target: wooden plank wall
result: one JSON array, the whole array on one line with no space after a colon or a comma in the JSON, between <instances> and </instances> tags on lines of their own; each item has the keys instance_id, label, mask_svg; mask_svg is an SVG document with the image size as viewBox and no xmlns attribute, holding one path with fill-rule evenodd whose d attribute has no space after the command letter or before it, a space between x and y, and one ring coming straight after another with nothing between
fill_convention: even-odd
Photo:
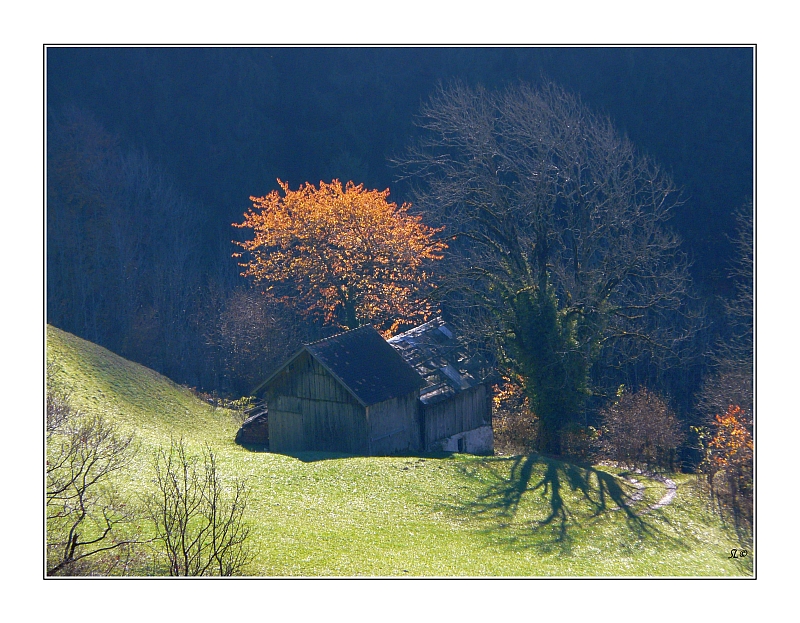
<instances>
[{"instance_id":1,"label":"wooden plank wall","mask_svg":"<svg viewBox=\"0 0 800 623\"><path fill-rule=\"evenodd\" d=\"M368 451L365 409L317 362L306 353L298 358L268 389L266 395L270 416L270 451L301 451L310 450L364 454Z\"/></svg>"},{"instance_id":2,"label":"wooden plank wall","mask_svg":"<svg viewBox=\"0 0 800 623\"><path fill-rule=\"evenodd\" d=\"M270 451L303 451L307 449L304 442L302 426L302 414L298 413L282 411L271 408L269 414L269 423Z\"/></svg>"},{"instance_id":3,"label":"wooden plank wall","mask_svg":"<svg viewBox=\"0 0 800 623\"><path fill-rule=\"evenodd\" d=\"M491 405L490 398L485 385L481 384L467 390L462 391L447 400L430 405L423 405L424 450L430 450L432 444L441 439L490 424L491 420Z\"/></svg>"},{"instance_id":4,"label":"wooden plank wall","mask_svg":"<svg viewBox=\"0 0 800 623\"><path fill-rule=\"evenodd\" d=\"M399 398L394 398L371 406L367 409L370 445L369 451L370 455L385 455L403 452L419 452L421 448L420 414L418 396L415 392Z\"/></svg>"}]
</instances>

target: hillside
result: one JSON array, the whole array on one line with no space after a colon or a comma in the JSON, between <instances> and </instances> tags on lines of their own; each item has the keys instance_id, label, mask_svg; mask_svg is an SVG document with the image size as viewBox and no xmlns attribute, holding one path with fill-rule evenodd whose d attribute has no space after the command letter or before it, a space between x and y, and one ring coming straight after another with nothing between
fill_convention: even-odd
<instances>
[{"instance_id":1,"label":"hillside","mask_svg":"<svg viewBox=\"0 0 800 623\"><path fill-rule=\"evenodd\" d=\"M291 456L249 451L232 442L238 425L232 412L213 408L159 374L60 330L47 327L47 360L56 365L56 383L69 391L75 404L87 412L102 412L137 435L140 448L134 465L118 485L132 501L150 486L153 451L159 446L181 436L195 452L207 444L217 453L222 477L247 477L253 498L248 513L257 555L248 572L252 575L419 576L711 576L752 575L754 558L729 559L731 548L750 548L708 508L708 501L694 486L694 476L679 474L669 476L678 484L672 503L650 510L667 492L664 483L637 475L638 488L613 468L578 466L535 455L511 457L448 456L368 457L307 453Z\"/></svg>"},{"instance_id":2,"label":"hillside","mask_svg":"<svg viewBox=\"0 0 800 623\"><path fill-rule=\"evenodd\" d=\"M47 326L47 362L56 364L56 384L64 386L77 406L88 412L102 412L123 424L134 428L139 436L155 444L162 442L164 435L183 436L198 441L227 440L233 436L237 427L227 411L213 408L200 400L191 392L150 369L122 358L101 347L55 328Z\"/></svg>"}]
</instances>

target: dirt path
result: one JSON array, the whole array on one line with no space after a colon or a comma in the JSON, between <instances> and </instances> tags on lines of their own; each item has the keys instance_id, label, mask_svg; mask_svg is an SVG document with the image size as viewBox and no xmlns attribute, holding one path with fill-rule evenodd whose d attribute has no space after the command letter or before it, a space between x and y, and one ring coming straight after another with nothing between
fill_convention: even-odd
<instances>
[{"instance_id":1,"label":"dirt path","mask_svg":"<svg viewBox=\"0 0 800 623\"><path fill-rule=\"evenodd\" d=\"M648 507L644 512L648 512L662 507L671 503L677 492L677 485L674 481L659 474L644 474L649 477L658 481L665 485L667 490L664 496L656 503Z\"/></svg>"},{"instance_id":2,"label":"dirt path","mask_svg":"<svg viewBox=\"0 0 800 623\"><path fill-rule=\"evenodd\" d=\"M677 491L677 484L672 480L661 475L636 469L636 473L664 484L667 490L665 494L659 501L636 513L638 515L644 514L662 507L671 503L675 496ZM637 491L631 496L631 503L640 502L644 494L644 485L636 479L629 476L624 478L636 487Z\"/></svg>"},{"instance_id":3,"label":"dirt path","mask_svg":"<svg viewBox=\"0 0 800 623\"><path fill-rule=\"evenodd\" d=\"M666 488L666 492L659 501L634 514L641 515L670 504L674 498L677 492L677 485L674 481L659 474L643 471L635 468L634 472L638 474L664 484ZM624 479L635 487L636 491L630 497L629 503L634 504L642 500L644 496L644 491L645 485L637 479L630 476L623 476ZM620 510L619 506L612 510Z\"/></svg>"}]
</instances>

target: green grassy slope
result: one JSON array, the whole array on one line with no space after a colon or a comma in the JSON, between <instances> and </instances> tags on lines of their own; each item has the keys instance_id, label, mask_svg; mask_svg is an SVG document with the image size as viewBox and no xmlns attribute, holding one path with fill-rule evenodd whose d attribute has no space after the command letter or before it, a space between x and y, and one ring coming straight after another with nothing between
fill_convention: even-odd
<instances>
[{"instance_id":1,"label":"green grassy slope","mask_svg":"<svg viewBox=\"0 0 800 623\"><path fill-rule=\"evenodd\" d=\"M249 513L257 556L248 572L253 575L424 576L633 576L640 575L707 576L752 575L752 558L728 559L731 548L750 547L708 509L707 500L695 490L692 475L673 475L679 489L673 504L639 515L666 493L662 483L636 476L645 484L642 501L632 501L633 487L610 468L580 467L534 455L519 457L475 457L464 455L429 457L360 457L308 453L291 456L249 451L232 442L238 425L230 412L208 406L186 390L154 372L64 332L48 327L48 360L58 364L57 382L69 388L76 403L85 411L101 411L137 433L142 449L121 488L132 498L149 487L153 450L173 437L183 437L195 451L207 443L217 452L223 477L247 477L253 494Z\"/></svg>"},{"instance_id":2,"label":"green grassy slope","mask_svg":"<svg viewBox=\"0 0 800 623\"><path fill-rule=\"evenodd\" d=\"M127 426L132 427L143 440L156 444L164 441L164 435L182 436L193 441L223 443L235 434L236 426L228 411L213 408L198 399L189 391L150 369L122 358L101 347L55 328L47 326L47 359L56 365L55 385L63 385L70 394L76 406L87 412L101 412Z\"/></svg>"}]
</instances>

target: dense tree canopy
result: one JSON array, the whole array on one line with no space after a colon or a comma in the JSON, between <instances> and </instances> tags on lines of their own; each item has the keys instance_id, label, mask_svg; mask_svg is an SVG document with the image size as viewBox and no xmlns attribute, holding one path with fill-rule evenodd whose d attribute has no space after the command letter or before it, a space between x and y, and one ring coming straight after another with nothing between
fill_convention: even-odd
<instances>
[{"instance_id":1,"label":"dense tree canopy","mask_svg":"<svg viewBox=\"0 0 800 623\"><path fill-rule=\"evenodd\" d=\"M47 212L47 272L48 322L173 376L187 378L190 364L201 359L187 355L197 340L187 314L197 307L196 294L204 267L198 251L204 247L199 230L207 215L201 207L189 201L144 150L127 149L91 115L74 108L51 113L48 122Z\"/></svg>"},{"instance_id":2,"label":"dense tree canopy","mask_svg":"<svg viewBox=\"0 0 800 623\"><path fill-rule=\"evenodd\" d=\"M254 239L236 243L249 253L250 259L240 265L246 269L242 274L266 286L267 293L302 310L323 315L326 322L353 329L368 321L381 329L392 331L402 323L427 319L433 309L423 296L431 278L425 264L440 258L445 244L434 237L439 230L423 225L421 217L409 214L409 204L399 206L386 200L390 191L365 190L362 185L320 182L319 188L307 183L295 191L279 179L283 194L275 191L263 197L251 197L253 208L246 213L244 222L233 226L253 229Z\"/></svg>"}]
</instances>

